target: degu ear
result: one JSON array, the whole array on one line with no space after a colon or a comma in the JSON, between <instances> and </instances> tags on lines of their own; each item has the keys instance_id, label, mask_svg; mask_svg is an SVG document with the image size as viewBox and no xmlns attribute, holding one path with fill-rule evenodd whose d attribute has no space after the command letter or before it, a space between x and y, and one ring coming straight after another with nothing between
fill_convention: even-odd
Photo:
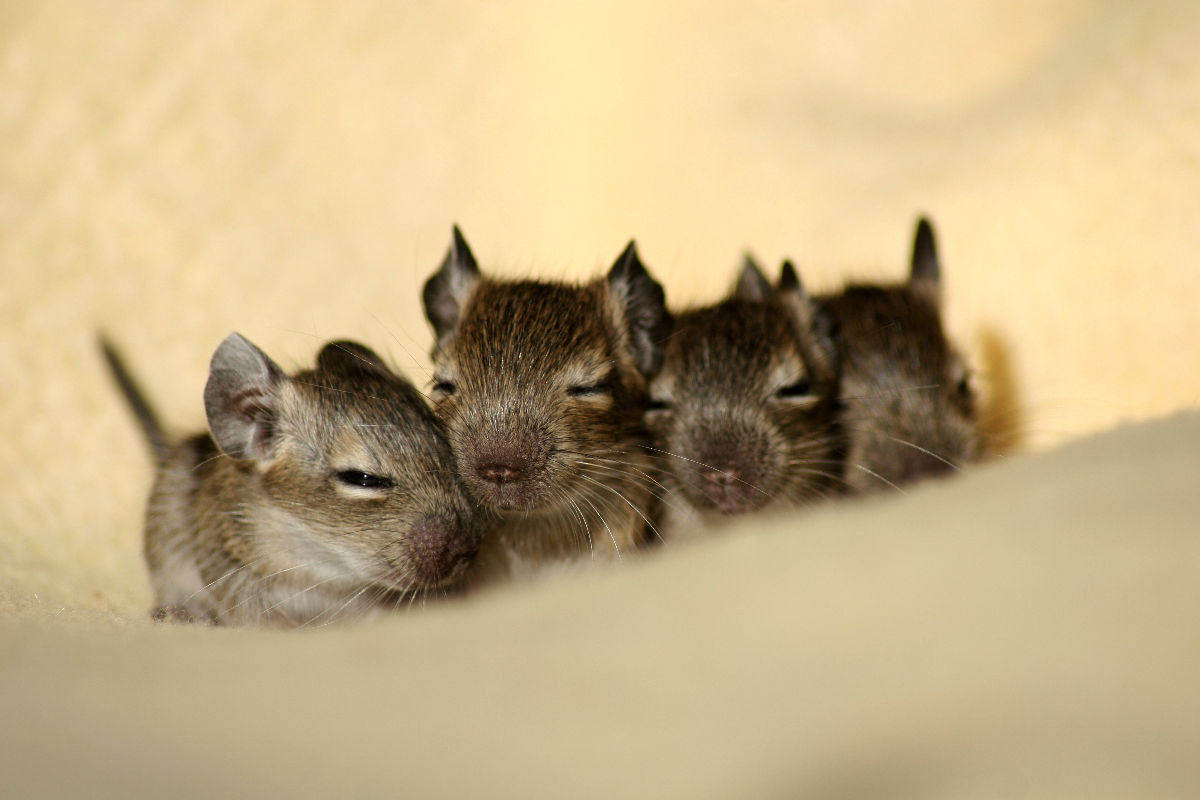
<instances>
[{"instance_id":1,"label":"degu ear","mask_svg":"<svg viewBox=\"0 0 1200 800\"><path fill-rule=\"evenodd\" d=\"M802 285L798 274L793 264L790 260L785 260L781 266L780 276L778 282L778 290L782 293L793 294L807 299L808 296Z\"/></svg>"},{"instance_id":2,"label":"degu ear","mask_svg":"<svg viewBox=\"0 0 1200 800\"><path fill-rule=\"evenodd\" d=\"M648 273L638 257L635 242L631 240L608 273L607 283L623 313L623 321L635 362L640 372L647 377L658 373L662 364L664 343L670 324L670 316L666 308L663 288Z\"/></svg>"},{"instance_id":3,"label":"degu ear","mask_svg":"<svg viewBox=\"0 0 1200 800\"><path fill-rule=\"evenodd\" d=\"M742 269L732 295L733 298L751 302L764 302L771 295L772 287L752 255L747 252L744 256Z\"/></svg>"},{"instance_id":4,"label":"degu ear","mask_svg":"<svg viewBox=\"0 0 1200 800\"><path fill-rule=\"evenodd\" d=\"M794 265L789 261L783 261L776 295L788 314L797 340L815 380L832 381L836 377L839 361L836 325L832 315L805 291Z\"/></svg>"},{"instance_id":5,"label":"degu ear","mask_svg":"<svg viewBox=\"0 0 1200 800\"><path fill-rule=\"evenodd\" d=\"M481 276L478 265L462 233L456 224L452 231L452 243L438 271L428 279L423 288L423 299L425 313L433 328L439 344L452 334L458 321L462 306Z\"/></svg>"},{"instance_id":6,"label":"degu ear","mask_svg":"<svg viewBox=\"0 0 1200 800\"><path fill-rule=\"evenodd\" d=\"M224 340L213 355L204 395L205 406L211 433L222 451L234 458L259 460L269 457L274 452L279 391L286 377L281 369L257 347L236 332Z\"/></svg>"},{"instance_id":7,"label":"degu ear","mask_svg":"<svg viewBox=\"0 0 1200 800\"><path fill-rule=\"evenodd\" d=\"M395 375L382 358L371 349L360 343L349 340L335 340L324 345L317 358L317 366L320 370L352 375L362 373L377 373L389 376Z\"/></svg>"},{"instance_id":8,"label":"degu ear","mask_svg":"<svg viewBox=\"0 0 1200 800\"><path fill-rule=\"evenodd\" d=\"M928 219L920 216L914 234L909 283L910 288L923 292L937 302L940 296L940 267L934 230Z\"/></svg>"}]
</instances>

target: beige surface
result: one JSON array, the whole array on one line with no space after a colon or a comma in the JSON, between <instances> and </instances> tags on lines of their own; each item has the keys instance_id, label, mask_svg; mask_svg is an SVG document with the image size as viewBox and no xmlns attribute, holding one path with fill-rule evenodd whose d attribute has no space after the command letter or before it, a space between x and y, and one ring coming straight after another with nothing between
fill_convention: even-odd
<instances>
[{"instance_id":1,"label":"beige surface","mask_svg":"<svg viewBox=\"0 0 1200 800\"><path fill-rule=\"evenodd\" d=\"M166 797L285 796L527 797L1088 798L1194 798L1200 785L1200 643L1195 624L1199 610L1200 413L1126 429L1049 454L1017 457L911 494L812 512L803 521L749 522L747 529L668 554L471 603L354 627L280 633L73 620L49 624L39 615L0 622L0 773L10 796Z\"/></svg>"},{"instance_id":2,"label":"beige surface","mask_svg":"<svg viewBox=\"0 0 1200 800\"><path fill-rule=\"evenodd\" d=\"M794 255L812 287L832 287L846 275L899 276L916 211L932 213L940 229L950 322L1014 412L1004 421L1030 450L1200 403L1200 104L1200 6L1187 2L926 2L919 5L813 1L796 3L0 3L0 613L23 620L0 643L11 674L3 702L20 704L0 751L44 757L57 729L73 759L172 782L181 763L205 773L232 758L232 774L323 787L435 740L441 760L404 764L424 777L485 782L539 768L541 749L570 763L546 780L624 781L664 755L699 771L654 770L680 790L795 782L819 795L922 794L924 771L987 762L988 747L1053 779L1044 755L1058 729L1095 731L1072 765L1121 749L1098 774L1144 788L1159 775L1178 775L1183 710L1195 717L1195 646L1177 625L1197 608L1181 573L1196 562L1181 532L1198 528L1194 505L1174 521L1157 515L1167 496L1155 480L1058 507L1052 495L1084 477L1043 463L1034 483L1012 464L948 494L968 536L919 537L941 489L900 504L781 524L817 534L818 545L765 532L621 575L366 630L303 638L149 630L139 620L150 599L139 552L141 506L151 466L92 346L97 325L109 329L176 430L198 428L207 357L227 331L241 330L288 367L308 362L324 338L358 336L423 381L429 337L416 296L459 221L483 263L506 272L576 277L608 265L631 235L676 300L714 298L746 245L767 262ZM286 776L212 744L224 728L298 761ZM364 719L375 736L358 754L331 745L331 773L318 779L317 734L343 743ZM838 771L864 757L895 770L896 779L859 787ZM143 720L158 736L145 762L128 736ZM1017 526L987 521L968 504L1024 515ZM941 681L990 688L971 703ZM172 709L198 725L161 735ZM545 687L544 703L526 717L517 704ZM877 574L887 587L880 606L866 602ZM1045 731L1032 724L1035 700L1048 706ZM419 687L422 733L407 720ZM190 695L176 681L190 674L204 690ZM282 665L290 654L309 666L296 673ZM1036 512L1069 514L1066 529ZM293 691L315 685L311 708Z\"/></svg>"}]
</instances>

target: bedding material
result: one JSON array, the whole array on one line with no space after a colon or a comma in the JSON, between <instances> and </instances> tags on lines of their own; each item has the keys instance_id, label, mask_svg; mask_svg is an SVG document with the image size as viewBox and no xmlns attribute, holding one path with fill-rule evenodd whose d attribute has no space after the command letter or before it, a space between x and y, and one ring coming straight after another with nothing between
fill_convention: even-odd
<instances>
[{"instance_id":1,"label":"bedding material","mask_svg":"<svg viewBox=\"0 0 1200 800\"><path fill-rule=\"evenodd\" d=\"M717 538L592 571L361 625L285 633L34 615L0 621L0 770L13 797L237 796L590 797L1193 797L1200 782L1200 702L1197 635L1200 496L1200 413L1107 433L1044 455L1020 456L897 495L745 523Z\"/></svg>"}]
</instances>

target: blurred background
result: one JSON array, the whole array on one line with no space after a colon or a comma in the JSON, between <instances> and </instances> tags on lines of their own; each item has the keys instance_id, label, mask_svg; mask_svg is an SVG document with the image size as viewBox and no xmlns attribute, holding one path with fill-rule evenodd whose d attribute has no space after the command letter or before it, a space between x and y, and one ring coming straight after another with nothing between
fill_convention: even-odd
<instances>
[{"instance_id":1,"label":"blurred background","mask_svg":"<svg viewBox=\"0 0 1200 800\"><path fill-rule=\"evenodd\" d=\"M850 2L382 2L308 3L30 2L0 4L0 606L59 602L139 613L149 600L140 559L140 513L153 470L138 433L96 356L95 333L102 328L118 343L166 421L180 433L203 426L201 393L211 352L228 331L240 330L287 368L309 364L320 342L337 337L361 338L425 386L430 336L418 302L420 284L439 262L458 222L486 270L578 280L604 270L632 236L676 307L719 298L747 247L768 265L792 256L813 290L833 289L848 278L897 279L904 275L915 216L927 212L939 228L949 329L969 350L991 401L992 422L1006 444L1031 450L1200 402L1200 55L1200 8L1186 2L928 0L919 4Z\"/></svg>"}]
</instances>

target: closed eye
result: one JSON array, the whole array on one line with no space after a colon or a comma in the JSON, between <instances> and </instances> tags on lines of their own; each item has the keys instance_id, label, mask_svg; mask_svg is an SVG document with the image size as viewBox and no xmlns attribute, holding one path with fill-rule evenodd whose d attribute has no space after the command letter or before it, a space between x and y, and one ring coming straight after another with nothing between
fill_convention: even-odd
<instances>
[{"instance_id":1,"label":"closed eye","mask_svg":"<svg viewBox=\"0 0 1200 800\"><path fill-rule=\"evenodd\" d=\"M446 395L453 395L456 391L456 386L453 382L446 380L436 380L432 388L434 392Z\"/></svg>"},{"instance_id":2,"label":"closed eye","mask_svg":"<svg viewBox=\"0 0 1200 800\"><path fill-rule=\"evenodd\" d=\"M670 405L666 400L650 398L646 406L646 412L660 412L669 410Z\"/></svg>"},{"instance_id":3,"label":"closed eye","mask_svg":"<svg viewBox=\"0 0 1200 800\"><path fill-rule=\"evenodd\" d=\"M591 397L611 394L611 384L606 380L602 380L591 384L585 384L570 386L567 390L568 395L572 397Z\"/></svg>"},{"instance_id":4,"label":"closed eye","mask_svg":"<svg viewBox=\"0 0 1200 800\"><path fill-rule=\"evenodd\" d=\"M813 397L813 387L811 381L807 378L802 378L781 388L776 393L776 397L787 399L803 399Z\"/></svg>"},{"instance_id":5,"label":"closed eye","mask_svg":"<svg viewBox=\"0 0 1200 800\"><path fill-rule=\"evenodd\" d=\"M394 481L387 477L373 474L358 470L343 470L335 473L334 477L343 484L352 487L376 490L383 490L395 486Z\"/></svg>"},{"instance_id":6,"label":"closed eye","mask_svg":"<svg viewBox=\"0 0 1200 800\"><path fill-rule=\"evenodd\" d=\"M966 406L971 405L974 399L974 387L972 377L970 371L964 369L960 378L955 385L955 391L956 399L962 404Z\"/></svg>"}]
</instances>

